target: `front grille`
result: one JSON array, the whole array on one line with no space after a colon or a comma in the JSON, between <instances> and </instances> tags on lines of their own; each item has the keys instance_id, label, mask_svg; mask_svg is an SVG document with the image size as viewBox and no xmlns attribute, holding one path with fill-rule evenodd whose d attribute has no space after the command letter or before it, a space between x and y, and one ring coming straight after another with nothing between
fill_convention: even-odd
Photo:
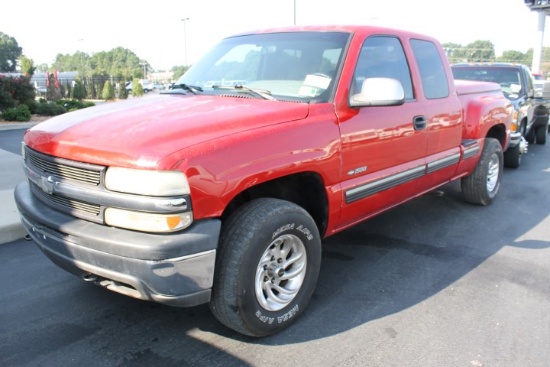
<instances>
[{"instance_id":1,"label":"front grille","mask_svg":"<svg viewBox=\"0 0 550 367\"><path fill-rule=\"evenodd\" d=\"M41 178L36 183L29 179L30 186L33 193L37 198L45 204L65 213L84 219L99 223L103 222L102 206L99 204L87 202L73 197L68 197L54 190L44 190L41 184L46 177L48 178L52 177L54 182L70 184L70 187L78 188L85 192L90 189L95 190L101 190L102 184L102 176L106 167L58 158L43 154L33 150L25 146L25 159L27 167ZM38 179L34 177L35 182Z\"/></svg>"},{"instance_id":2,"label":"front grille","mask_svg":"<svg viewBox=\"0 0 550 367\"><path fill-rule=\"evenodd\" d=\"M99 185L101 178L101 173L104 168L100 166L87 165L80 163L57 159L40 154L30 149L26 148L26 156L28 163L42 171L56 176L62 179L66 179L86 184ZM84 167L86 166L91 168Z\"/></svg>"},{"instance_id":3,"label":"front grille","mask_svg":"<svg viewBox=\"0 0 550 367\"><path fill-rule=\"evenodd\" d=\"M87 203L79 200L71 199L64 197L58 196L54 194L49 194L40 189L37 185L31 182L30 184L33 192L40 199L44 202L53 204L60 209L65 212L71 213L75 214L74 211L87 213L93 216L99 216L100 212L100 206L96 204Z\"/></svg>"}]
</instances>

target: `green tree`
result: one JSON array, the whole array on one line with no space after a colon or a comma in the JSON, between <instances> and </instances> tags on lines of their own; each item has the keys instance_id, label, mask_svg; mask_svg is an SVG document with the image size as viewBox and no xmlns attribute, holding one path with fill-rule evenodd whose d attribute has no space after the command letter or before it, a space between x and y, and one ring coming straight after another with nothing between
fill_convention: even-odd
<instances>
[{"instance_id":1,"label":"green tree","mask_svg":"<svg viewBox=\"0 0 550 367\"><path fill-rule=\"evenodd\" d=\"M505 62L520 63L524 64L528 61L528 56L525 54L519 51L511 50L507 50L509 51L504 51L501 56L497 57L496 61Z\"/></svg>"},{"instance_id":2,"label":"green tree","mask_svg":"<svg viewBox=\"0 0 550 367\"><path fill-rule=\"evenodd\" d=\"M175 80L178 80L189 68L189 66L173 66L171 70L173 74L172 78Z\"/></svg>"},{"instance_id":3,"label":"green tree","mask_svg":"<svg viewBox=\"0 0 550 367\"><path fill-rule=\"evenodd\" d=\"M22 48L18 44L16 40L8 35L0 32L0 72L15 72L18 58L22 55Z\"/></svg>"},{"instance_id":4,"label":"green tree","mask_svg":"<svg viewBox=\"0 0 550 367\"><path fill-rule=\"evenodd\" d=\"M487 40L478 40L470 44L465 47L467 57L467 61L472 62L487 62L495 60L495 51L494 46L492 42Z\"/></svg>"},{"instance_id":5,"label":"green tree","mask_svg":"<svg viewBox=\"0 0 550 367\"><path fill-rule=\"evenodd\" d=\"M21 67L21 72L25 75L32 77L36 69L36 66L34 66L34 61L31 59L23 55L21 55L19 59Z\"/></svg>"},{"instance_id":6,"label":"green tree","mask_svg":"<svg viewBox=\"0 0 550 367\"><path fill-rule=\"evenodd\" d=\"M115 92L113 87L110 81L106 81L104 84L102 92L102 98L105 100L114 100L115 98Z\"/></svg>"},{"instance_id":7,"label":"green tree","mask_svg":"<svg viewBox=\"0 0 550 367\"><path fill-rule=\"evenodd\" d=\"M459 44L448 42L450 43L443 43L442 46L444 49L448 59L449 63L456 63L465 61L467 57L466 52L463 46Z\"/></svg>"},{"instance_id":8,"label":"green tree","mask_svg":"<svg viewBox=\"0 0 550 367\"><path fill-rule=\"evenodd\" d=\"M85 89L84 85L80 79L77 79L72 90L72 97L80 101L86 98L87 93Z\"/></svg>"},{"instance_id":9,"label":"green tree","mask_svg":"<svg viewBox=\"0 0 550 367\"><path fill-rule=\"evenodd\" d=\"M142 85L137 78L134 78L132 82L132 96L141 96L144 94L144 90Z\"/></svg>"},{"instance_id":10,"label":"green tree","mask_svg":"<svg viewBox=\"0 0 550 367\"><path fill-rule=\"evenodd\" d=\"M127 92L126 86L124 82L119 82L118 85L118 98L121 99L127 99L128 95L128 90Z\"/></svg>"},{"instance_id":11,"label":"green tree","mask_svg":"<svg viewBox=\"0 0 550 367\"><path fill-rule=\"evenodd\" d=\"M76 52L72 55L68 55L58 54L55 59L52 68L59 71L77 71L81 77L87 77L101 75L112 76L117 80L128 80L137 77L143 76L143 69L140 64L140 60L135 53L122 47L118 47L109 51L103 51L95 53L91 56L81 51Z\"/></svg>"}]
</instances>

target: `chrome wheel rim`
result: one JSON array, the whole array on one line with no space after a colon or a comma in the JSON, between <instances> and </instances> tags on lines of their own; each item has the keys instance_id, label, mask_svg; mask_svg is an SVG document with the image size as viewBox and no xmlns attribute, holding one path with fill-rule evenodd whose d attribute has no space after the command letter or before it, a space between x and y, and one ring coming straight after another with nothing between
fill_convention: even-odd
<instances>
[{"instance_id":1,"label":"chrome wheel rim","mask_svg":"<svg viewBox=\"0 0 550 367\"><path fill-rule=\"evenodd\" d=\"M305 247L302 241L295 235L287 234L278 237L273 241L264 252L259 262L256 273L255 280L255 291L257 300L264 309L270 311L276 311L280 310L292 302L298 293L303 283L305 277L307 265L307 256Z\"/></svg>"},{"instance_id":2,"label":"chrome wheel rim","mask_svg":"<svg viewBox=\"0 0 550 367\"><path fill-rule=\"evenodd\" d=\"M487 183L487 188L488 192L493 192L495 189L498 183L499 171L500 170L499 163L499 157L495 154L493 154L490 161L488 166Z\"/></svg>"}]
</instances>

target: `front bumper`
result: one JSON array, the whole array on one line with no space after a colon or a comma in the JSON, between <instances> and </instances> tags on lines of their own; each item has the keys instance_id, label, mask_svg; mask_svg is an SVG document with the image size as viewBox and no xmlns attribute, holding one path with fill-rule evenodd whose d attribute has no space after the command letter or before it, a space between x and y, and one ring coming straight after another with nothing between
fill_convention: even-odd
<instances>
[{"instance_id":1,"label":"front bumper","mask_svg":"<svg viewBox=\"0 0 550 367\"><path fill-rule=\"evenodd\" d=\"M515 147L519 146L519 154L523 154L527 153L528 149L528 143L526 139L518 132L512 132L510 135L510 141L508 146L507 149L508 150L514 149Z\"/></svg>"},{"instance_id":2,"label":"front bumper","mask_svg":"<svg viewBox=\"0 0 550 367\"><path fill-rule=\"evenodd\" d=\"M91 281L116 292L137 298L175 306L189 307L210 301L216 252L221 224L219 220L213 219L196 222L182 233L162 234L150 234L109 227L73 217L52 209L34 197L27 182L23 182L16 187L14 195L21 217L22 224L38 246L55 264L87 281Z\"/></svg>"}]
</instances>

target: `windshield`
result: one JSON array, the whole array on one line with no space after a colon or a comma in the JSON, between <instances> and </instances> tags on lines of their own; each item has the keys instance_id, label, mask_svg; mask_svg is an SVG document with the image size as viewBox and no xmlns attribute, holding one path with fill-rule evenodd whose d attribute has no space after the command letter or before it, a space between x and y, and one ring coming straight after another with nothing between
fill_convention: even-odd
<instances>
[{"instance_id":1,"label":"windshield","mask_svg":"<svg viewBox=\"0 0 550 367\"><path fill-rule=\"evenodd\" d=\"M522 87L520 70L515 67L474 67L470 66L466 67L452 67L452 68L454 78L457 79L493 82L499 84L506 98L510 100L514 100L518 98Z\"/></svg>"},{"instance_id":2,"label":"windshield","mask_svg":"<svg viewBox=\"0 0 550 367\"><path fill-rule=\"evenodd\" d=\"M224 39L199 61L188 70L175 84L200 88L204 94L245 94L253 98L272 97L268 99L293 100L308 102L328 102L332 97L336 76L341 63L343 51L349 39L349 33L331 32L288 32L283 33L270 33L239 36Z\"/></svg>"}]
</instances>

